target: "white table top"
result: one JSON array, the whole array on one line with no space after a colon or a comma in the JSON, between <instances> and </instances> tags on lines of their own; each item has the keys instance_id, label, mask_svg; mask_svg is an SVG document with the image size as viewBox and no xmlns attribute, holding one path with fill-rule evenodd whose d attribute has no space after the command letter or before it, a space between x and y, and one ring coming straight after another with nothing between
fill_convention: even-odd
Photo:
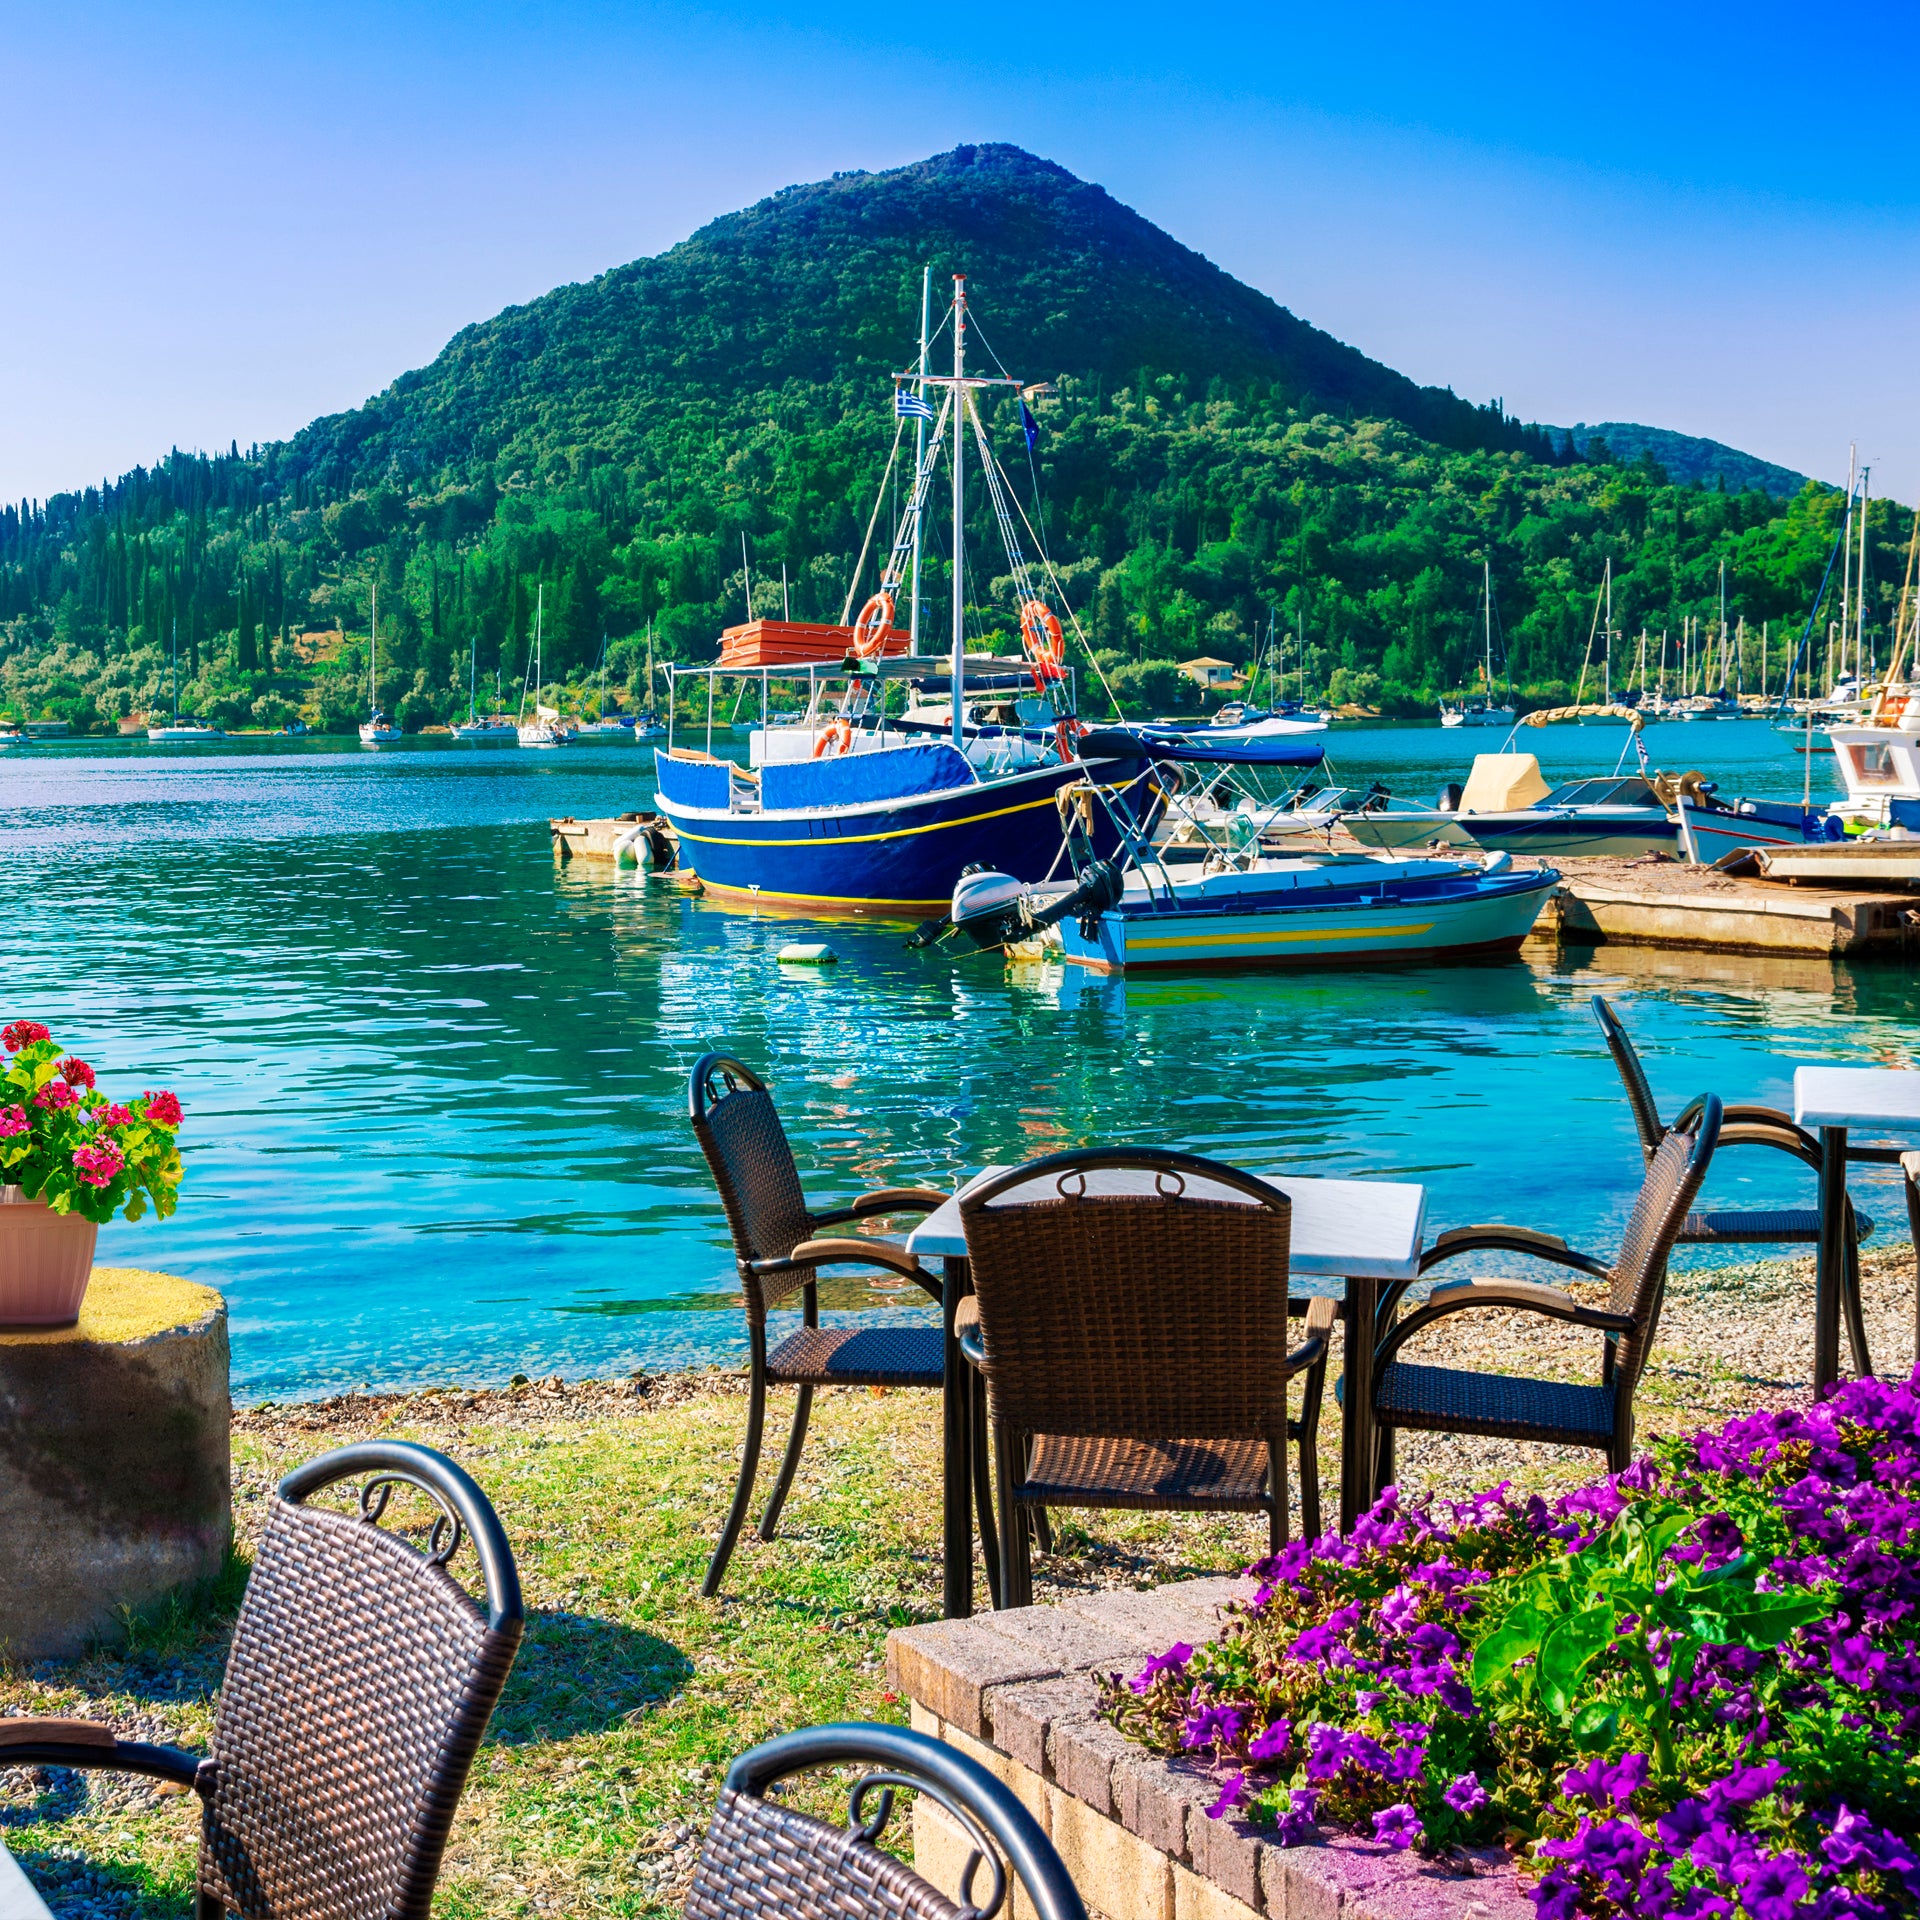
<instances>
[{"instance_id":1,"label":"white table top","mask_svg":"<svg viewBox=\"0 0 1920 1920\"><path fill-rule=\"evenodd\" d=\"M1902 1130L1920 1130L1920 1070L1802 1066L1794 1074L1794 1120L1804 1127L1883 1127Z\"/></svg>"},{"instance_id":2,"label":"white table top","mask_svg":"<svg viewBox=\"0 0 1920 1920\"><path fill-rule=\"evenodd\" d=\"M1292 1200L1290 1268L1298 1274L1329 1277L1414 1278L1424 1230L1425 1188L1419 1184L1257 1175ZM967 1251L957 1194L929 1216L907 1237L908 1250L924 1258L964 1257ZM1112 1169L1087 1175L1090 1192L1152 1192L1152 1175ZM1188 1193L1233 1198L1231 1191L1193 1180ZM991 1166L975 1177L969 1186L1005 1170ZM1051 1192L1050 1181L1035 1184L1034 1198ZM1024 1197L1018 1188L1007 1199Z\"/></svg>"},{"instance_id":3,"label":"white table top","mask_svg":"<svg viewBox=\"0 0 1920 1920\"><path fill-rule=\"evenodd\" d=\"M0 1844L0 1920L52 1920L51 1913L5 1848L4 1844Z\"/></svg>"}]
</instances>

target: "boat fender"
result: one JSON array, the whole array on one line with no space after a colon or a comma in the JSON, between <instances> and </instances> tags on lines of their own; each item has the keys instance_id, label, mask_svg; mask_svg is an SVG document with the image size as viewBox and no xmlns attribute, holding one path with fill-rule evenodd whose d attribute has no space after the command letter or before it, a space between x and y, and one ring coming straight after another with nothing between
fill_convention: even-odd
<instances>
[{"instance_id":1,"label":"boat fender","mask_svg":"<svg viewBox=\"0 0 1920 1920\"><path fill-rule=\"evenodd\" d=\"M1447 784L1441 791L1436 801L1436 810L1445 813L1457 813L1465 790L1459 782Z\"/></svg>"},{"instance_id":2,"label":"boat fender","mask_svg":"<svg viewBox=\"0 0 1920 1920\"><path fill-rule=\"evenodd\" d=\"M1511 854L1505 851L1497 851L1490 854L1482 863L1482 872L1486 875L1495 875L1507 872L1513 866Z\"/></svg>"},{"instance_id":3,"label":"boat fender","mask_svg":"<svg viewBox=\"0 0 1920 1920\"><path fill-rule=\"evenodd\" d=\"M823 943L789 943L780 949L776 957L781 964L828 965L837 963L837 956L831 947Z\"/></svg>"}]
</instances>

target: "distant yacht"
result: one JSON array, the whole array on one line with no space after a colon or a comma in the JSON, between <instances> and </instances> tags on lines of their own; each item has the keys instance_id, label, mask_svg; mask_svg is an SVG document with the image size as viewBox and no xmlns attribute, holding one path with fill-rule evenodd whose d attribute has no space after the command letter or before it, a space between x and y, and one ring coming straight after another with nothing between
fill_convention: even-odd
<instances>
[{"instance_id":1,"label":"distant yacht","mask_svg":"<svg viewBox=\"0 0 1920 1920\"><path fill-rule=\"evenodd\" d=\"M543 585L537 592L536 619L532 667L532 685L535 719L530 723L525 720L527 690L524 686L516 732L519 745L532 748L554 748L567 744L572 735L562 727L559 712L541 704L540 697L543 687L543 602L544 590Z\"/></svg>"},{"instance_id":2,"label":"distant yacht","mask_svg":"<svg viewBox=\"0 0 1920 1920\"><path fill-rule=\"evenodd\" d=\"M606 676L606 637L603 633L599 673L599 711L595 721L579 723L575 731L579 738L590 741L631 741L634 736L634 724L631 718L609 717L606 712L605 680Z\"/></svg>"},{"instance_id":3,"label":"distant yacht","mask_svg":"<svg viewBox=\"0 0 1920 1920\"><path fill-rule=\"evenodd\" d=\"M515 723L496 713L482 720L477 713L476 647L470 648L470 712L467 722L455 723L450 729L453 739L458 743L485 745L516 743L518 737Z\"/></svg>"},{"instance_id":4,"label":"distant yacht","mask_svg":"<svg viewBox=\"0 0 1920 1920\"><path fill-rule=\"evenodd\" d=\"M1491 672L1492 654L1492 618L1490 561L1483 559L1483 608L1485 651L1483 668L1486 691L1485 698L1468 700L1457 706L1442 705L1440 713L1441 725L1445 728L1478 727L1511 727L1517 715L1511 705L1496 703L1493 697Z\"/></svg>"},{"instance_id":5,"label":"distant yacht","mask_svg":"<svg viewBox=\"0 0 1920 1920\"><path fill-rule=\"evenodd\" d=\"M177 673L177 618L172 626L170 720L166 725L147 728L147 739L154 744L185 744L218 741L227 737L222 729L203 724L192 714L182 715L178 708Z\"/></svg>"},{"instance_id":6,"label":"distant yacht","mask_svg":"<svg viewBox=\"0 0 1920 1920\"><path fill-rule=\"evenodd\" d=\"M403 732L397 723L379 707L377 696L377 582L373 587L372 610L370 628L369 688L370 708L369 719L359 727L359 738L363 747L374 748L398 744L403 740Z\"/></svg>"}]
</instances>

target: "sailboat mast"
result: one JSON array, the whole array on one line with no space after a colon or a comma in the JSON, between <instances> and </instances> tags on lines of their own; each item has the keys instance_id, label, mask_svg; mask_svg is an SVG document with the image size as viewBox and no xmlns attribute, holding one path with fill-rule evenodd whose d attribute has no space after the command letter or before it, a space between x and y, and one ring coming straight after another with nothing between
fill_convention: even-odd
<instances>
[{"instance_id":1,"label":"sailboat mast","mask_svg":"<svg viewBox=\"0 0 1920 1920\"><path fill-rule=\"evenodd\" d=\"M1603 660L1603 700L1606 705L1612 705L1610 674L1612 627L1611 592L1611 561L1609 556L1605 568L1605 619L1606 625Z\"/></svg>"},{"instance_id":2,"label":"sailboat mast","mask_svg":"<svg viewBox=\"0 0 1920 1920\"><path fill-rule=\"evenodd\" d=\"M1864 685L1866 676L1864 644L1869 484L1871 468L1863 465L1860 478L1861 501L1859 539L1858 582L1855 598L1855 637L1854 668L1856 681Z\"/></svg>"},{"instance_id":3,"label":"sailboat mast","mask_svg":"<svg viewBox=\"0 0 1920 1920\"><path fill-rule=\"evenodd\" d=\"M1490 558L1483 556L1483 589L1485 636L1485 661L1484 672L1487 698L1490 706L1492 701L1491 664L1491 609Z\"/></svg>"},{"instance_id":4,"label":"sailboat mast","mask_svg":"<svg viewBox=\"0 0 1920 1920\"><path fill-rule=\"evenodd\" d=\"M954 275L954 372L952 476L952 638L951 666L952 744L964 752L962 687L964 658L964 465L963 424L965 408L964 367L966 304L965 276Z\"/></svg>"},{"instance_id":5,"label":"sailboat mast","mask_svg":"<svg viewBox=\"0 0 1920 1920\"><path fill-rule=\"evenodd\" d=\"M1842 588L1839 629L1840 652L1836 671L1830 673L1830 679L1845 675L1845 644L1849 627L1854 496L1858 482L1857 443L1850 443L1848 487L1843 542ZM1830 670L1835 666L1830 659Z\"/></svg>"},{"instance_id":6,"label":"sailboat mast","mask_svg":"<svg viewBox=\"0 0 1920 1920\"><path fill-rule=\"evenodd\" d=\"M377 581L373 583L370 622L370 677L369 682L370 718L378 712L377 689Z\"/></svg>"},{"instance_id":7,"label":"sailboat mast","mask_svg":"<svg viewBox=\"0 0 1920 1920\"><path fill-rule=\"evenodd\" d=\"M177 614L172 619L171 680L171 703L174 724L178 723L177 666Z\"/></svg>"},{"instance_id":8,"label":"sailboat mast","mask_svg":"<svg viewBox=\"0 0 1920 1920\"><path fill-rule=\"evenodd\" d=\"M921 603L922 515L917 509L914 513L910 610L910 652L917 655L919 650ZM931 267L929 263L923 267L922 303L916 396L924 401L928 349ZM926 420L915 418L915 498L919 498L919 477L925 469Z\"/></svg>"}]
</instances>

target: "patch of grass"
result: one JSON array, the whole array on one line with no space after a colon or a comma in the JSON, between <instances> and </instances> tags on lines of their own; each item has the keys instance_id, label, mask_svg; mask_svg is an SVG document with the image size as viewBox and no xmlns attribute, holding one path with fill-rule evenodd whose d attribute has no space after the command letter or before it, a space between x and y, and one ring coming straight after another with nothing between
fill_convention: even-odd
<instances>
[{"instance_id":1,"label":"patch of grass","mask_svg":"<svg viewBox=\"0 0 1920 1920\"><path fill-rule=\"evenodd\" d=\"M777 1732L834 1719L906 1719L884 1676L884 1641L891 1628L937 1617L940 1602L939 1415L933 1395L846 1389L820 1394L800 1474L774 1543L746 1530L720 1599L701 1600L698 1586L732 1488L746 1410L737 1377L712 1375L656 1385L643 1399L625 1385L501 1394L442 1393L243 1412L235 1428L236 1552L215 1583L137 1620L125 1644L64 1664L0 1671L0 1711L87 1713L197 1750L205 1747L233 1611L272 1485L294 1465L353 1438L413 1438L448 1452L475 1475L502 1515L519 1564L530 1619L524 1648L472 1776L442 1877L438 1911L459 1920L584 1913L634 1917L676 1913L722 1774L736 1753ZM179 1914L187 1898L197 1837L196 1803L137 1781L38 1776L0 1772L0 1830L57 1910L77 1916ZM1251 1517L1096 1513L1057 1516L1056 1553L1036 1558L1036 1598L1101 1587L1140 1587L1241 1566L1264 1549L1265 1523ZM1459 1493L1506 1476L1522 1487L1565 1486L1600 1470L1592 1456L1409 1434L1400 1443L1400 1476L1408 1486ZM1697 1348L1666 1349L1646 1379L1646 1424L1670 1429L1760 1397ZM1323 1417L1322 1487L1330 1525L1337 1514L1339 1412L1330 1391ZM778 1396L760 1483L763 1497L784 1440L785 1395ZM396 1501L386 1522L424 1539L424 1516ZM1550 1355L1505 1343L1498 1360L1531 1370ZM831 1788L821 1783L802 1802L838 1815Z\"/></svg>"}]
</instances>

